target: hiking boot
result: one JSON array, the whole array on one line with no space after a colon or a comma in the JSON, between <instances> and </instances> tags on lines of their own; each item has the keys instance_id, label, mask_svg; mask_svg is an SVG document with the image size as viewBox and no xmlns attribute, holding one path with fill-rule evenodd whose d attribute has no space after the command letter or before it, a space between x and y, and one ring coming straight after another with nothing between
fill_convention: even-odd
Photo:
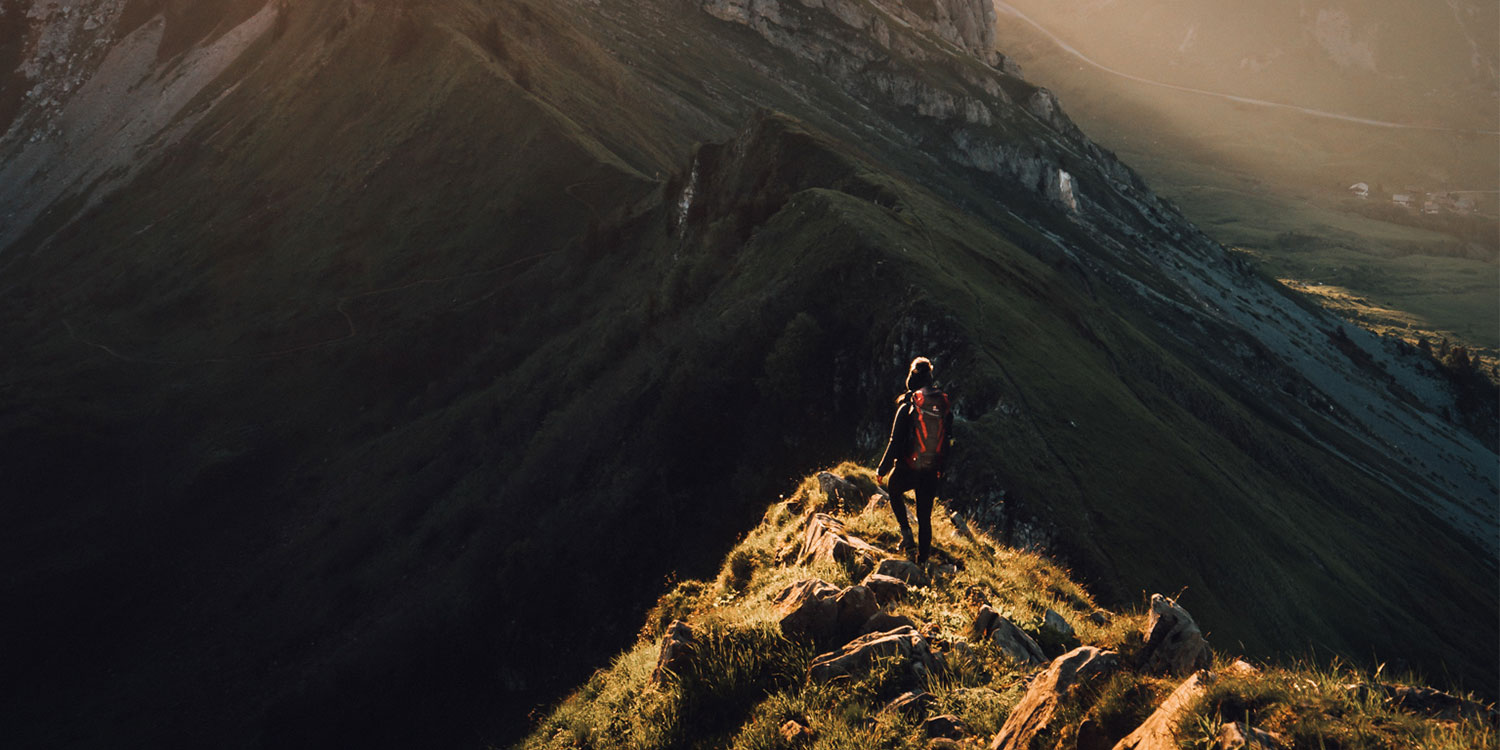
<instances>
[{"instance_id":1,"label":"hiking boot","mask_svg":"<svg viewBox=\"0 0 1500 750\"><path fill-rule=\"evenodd\" d=\"M900 529L901 535L901 541L900 548L903 554L909 559L914 561L918 546L912 536L910 529L904 527Z\"/></svg>"}]
</instances>

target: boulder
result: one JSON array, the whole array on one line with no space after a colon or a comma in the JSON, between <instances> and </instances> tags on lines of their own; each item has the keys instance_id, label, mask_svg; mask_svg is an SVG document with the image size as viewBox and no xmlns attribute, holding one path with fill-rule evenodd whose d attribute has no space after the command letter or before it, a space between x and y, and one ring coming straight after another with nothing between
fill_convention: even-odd
<instances>
[{"instance_id":1,"label":"boulder","mask_svg":"<svg viewBox=\"0 0 1500 750\"><path fill-rule=\"evenodd\" d=\"M673 620L668 626L663 636L657 665L651 677L652 682L659 685L664 683L670 674L679 674L687 664L696 644L695 633L689 624L680 620Z\"/></svg>"},{"instance_id":2,"label":"boulder","mask_svg":"<svg viewBox=\"0 0 1500 750\"><path fill-rule=\"evenodd\" d=\"M863 580L862 585L870 589L879 603L884 605L901 600L905 597L908 589L907 584L901 579L878 573L872 573Z\"/></svg>"},{"instance_id":3,"label":"boulder","mask_svg":"<svg viewBox=\"0 0 1500 750\"><path fill-rule=\"evenodd\" d=\"M1049 608L1044 612L1043 628L1050 631L1057 636L1059 640L1066 641L1075 637L1075 633L1073 627L1057 612Z\"/></svg>"},{"instance_id":4,"label":"boulder","mask_svg":"<svg viewBox=\"0 0 1500 750\"><path fill-rule=\"evenodd\" d=\"M1280 734L1248 726L1242 722L1231 722L1223 725L1217 739L1216 747L1220 750L1249 750L1253 749L1272 750L1283 750L1290 746Z\"/></svg>"},{"instance_id":5,"label":"boulder","mask_svg":"<svg viewBox=\"0 0 1500 750\"><path fill-rule=\"evenodd\" d=\"M990 639L1013 660L1023 664L1041 664L1046 662L1046 656L1036 641L1009 620L985 604L980 609L972 626L974 635L981 639Z\"/></svg>"},{"instance_id":6,"label":"boulder","mask_svg":"<svg viewBox=\"0 0 1500 750\"><path fill-rule=\"evenodd\" d=\"M927 719L922 726L922 730L926 736L933 738L947 738L957 740L969 736L971 732L967 724L955 715L945 714Z\"/></svg>"},{"instance_id":7,"label":"boulder","mask_svg":"<svg viewBox=\"0 0 1500 750\"><path fill-rule=\"evenodd\" d=\"M855 585L840 591L835 598L837 609L837 626L839 634L852 636L873 616L880 610L875 594L866 585Z\"/></svg>"},{"instance_id":8,"label":"boulder","mask_svg":"<svg viewBox=\"0 0 1500 750\"><path fill-rule=\"evenodd\" d=\"M914 676L919 677L939 671L943 666L940 658L931 651L926 640L910 627L903 627L892 631L867 634L852 641L836 651L824 654L816 658L809 669L808 680L815 683L826 683L836 678L864 673L879 659L896 658L906 663Z\"/></svg>"},{"instance_id":9,"label":"boulder","mask_svg":"<svg viewBox=\"0 0 1500 750\"><path fill-rule=\"evenodd\" d=\"M1118 654L1084 645L1060 656L1032 680L1026 693L1010 715L990 746L991 750L1041 750L1050 746L1058 727L1054 725L1062 708L1072 700L1079 687L1102 682L1119 668Z\"/></svg>"},{"instance_id":10,"label":"boulder","mask_svg":"<svg viewBox=\"0 0 1500 750\"><path fill-rule=\"evenodd\" d=\"M913 720L923 720L936 702L936 698L928 692L920 690L906 692L889 702L882 710L888 712L897 712Z\"/></svg>"},{"instance_id":11,"label":"boulder","mask_svg":"<svg viewBox=\"0 0 1500 750\"><path fill-rule=\"evenodd\" d=\"M917 623L907 616L901 615L896 615L886 612L878 612L870 618L860 629L859 635L880 632L887 632L902 627L917 629Z\"/></svg>"},{"instance_id":12,"label":"boulder","mask_svg":"<svg viewBox=\"0 0 1500 750\"><path fill-rule=\"evenodd\" d=\"M789 639L810 638L817 640L826 640L834 636L839 624L839 609L837 599L841 591L835 586L819 579L808 579L795 583L783 590L774 602L782 616L779 623L782 634Z\"/></svg>"},{"instance_id":13,"label":"boulder","mask_svg":"<svg viewBox=\"0 0 1500 750\"><path fill-rule=\"evenodd\" d=\"M774 603L781 615L780 626L782 634L788 638L807 638L823 643L853 636L880 610L873 593L867 587L860 585L841 589L820 579L807 579L790 585L779 594Z\"/></svg>"},{"instance_id":14,"label":"boulder","mask_svg":"<svg viewBox=\"0 0 1500 750\"><path fill-rule=\"evenodd\" d=\"M831 507L839 510L852 509L860 502L860 493L857 487L851 482L843 477L825 471L817 474L816 479L821 490L828 499L828 504L824 507Z\"/></svg>"},{"instance_id":15,"label":"boulder","mask_svg":"<svg viewBox=\"0 0 1500 750\"><path fill-rule=\"evenodd\" d=\"M1094 624L1101 627L1106 626L1111 622L1111 615L1107 610L1097 609L1089 615L1088 619Z\"/></svg>"},{"instance_id":16,"label":"boulder","mask_svg":"<svg viewBox=\"0 0 1500 750\"><path fill-rule=\"evenodd\" d=\"M1199 671L1183 682L1140 726L1114 746L1114 750L1176 750L1178 746L1178 734L1180 725L1187 711L1196 700L1206 692L1213 679L1212 673Z\"/></svg>"},{"instance_id":17,"label":"boulder","mask_svg":"<svg viewBox=\"0 0 1500 750\"><path fill-rule=\"evenodd\" d=\"M854 578L861 578L875 568L875 563L885 555L882 551L857 537L848 534L842 522L828 514L817 513L812 516L804 533L801 547L797 559L797 564L809 564L819 561L830 561L843 566L852 572Z\"/></svg>"},{"instance_id":18,"label":"boulder","mask_svg":"<svg viewBox=\"0 0 1500 750\"><path fill-rule=\"evenodd\" d=\"M881 561L876 569L876 573L901 580L910 585L927 585L929 579L920 566L915 563L905 560L892 558Z\"/></svg>"},{"instance_id":19,"label":"boulder","mask_svg":"<svg viewBox=\"0 0 1500 750\"><path fill-rule=\"evenodd\" d=\"M1172 674L1180 676L1187 675L1210 666L1212 659L1211 649L1191 615L1174 601L1159 594L1152 594L1151 611L1145 630L1145 644L1140 656L1142 669L1149 672Z\"/></svg>"}]
</instances>

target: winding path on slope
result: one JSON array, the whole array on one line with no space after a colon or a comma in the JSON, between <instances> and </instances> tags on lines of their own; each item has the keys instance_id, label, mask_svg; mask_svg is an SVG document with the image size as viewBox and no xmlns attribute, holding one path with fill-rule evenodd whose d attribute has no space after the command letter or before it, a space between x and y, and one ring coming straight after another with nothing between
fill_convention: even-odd
<instances>
[{"instance_id":1,"label":"winding path on slope","mask_svg":"<svg viewBox=\"0 0 1500 750\"><path fill-rule=\"evenodd\" d=\"M1085 63L1106 73L1135 82L1165 89L1222 99L1238 103L1296 112L1310 116L1382 128L1436 132L1488 135L1500 135L1500 130L1476 130L1398 123L1359 117L1309 108L1168 83L1145 78L1110 67L1091 58L1004 0L995 0L995 7L999 11L1016 17L1033 27L1066 52Z\"/></svg>"}]
</instances>

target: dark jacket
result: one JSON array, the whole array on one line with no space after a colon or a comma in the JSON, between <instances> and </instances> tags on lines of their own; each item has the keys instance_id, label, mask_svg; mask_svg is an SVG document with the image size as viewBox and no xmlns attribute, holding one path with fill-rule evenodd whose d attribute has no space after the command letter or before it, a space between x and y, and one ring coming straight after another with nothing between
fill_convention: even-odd
<instances>
[{"instance_id":1,"label":"dark jacket","mask_svg":"<svg viewBox=\"0 0 1500 750\"><path fill-rule=\"evenodd\" d=\"M878 465L877 474L883 476L895 468L906 470L906 465L901 459L910 454L913 429L913 412L915 408L912 403L913 393L909 391L900 398L887 447ZM951 452L953 416L950 403L950 408L944 417L943 438L943 446L939 452L935 469L939 475L943 474L948 456Z\"/></svg>"}]
</instances>

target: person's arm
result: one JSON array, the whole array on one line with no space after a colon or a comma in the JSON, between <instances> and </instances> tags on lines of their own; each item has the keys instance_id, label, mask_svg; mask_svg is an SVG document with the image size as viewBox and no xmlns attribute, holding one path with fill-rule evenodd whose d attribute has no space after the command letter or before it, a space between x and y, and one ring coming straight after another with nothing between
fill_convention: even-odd
<instances>
[{"instance_id":1,"label":"person's arm","mask_svg":"<svg viewBox=\"0 0 1500 750\"><path fill-rule=\"evenodd\" d=\"M894 419L890 436L885 452L877 467L877 475L883 477L892 471L898 458L905 453L907 446L907 439L911 431L909 422L910 418L910 407L903 403L898 409Z\"/></svg>"}]
</instances>

